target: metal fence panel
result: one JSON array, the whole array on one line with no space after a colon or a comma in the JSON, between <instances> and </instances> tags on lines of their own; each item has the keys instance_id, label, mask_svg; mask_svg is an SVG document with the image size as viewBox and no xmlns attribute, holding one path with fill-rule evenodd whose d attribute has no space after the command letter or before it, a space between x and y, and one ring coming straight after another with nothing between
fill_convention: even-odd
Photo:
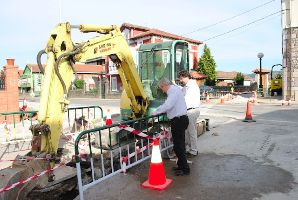
<instances>
[{"instance_id":1,"label":"metal fence panel","mask_svg":"<svg viewBox=\"0 0 298 200\"><path fill-rule=\"evenodd\" d=\"M167 150L173 146L169 129L169 123L165 115L161 115L159 116L152 116L124 122L120 124L114 124L110 126L105 126L84 131L79 134L75 141L75 153L80 199L83 200L84 198L83 194L86 189L113 176L146 160L151 157L151 140L156 137L160 138L160 143L161 151ZM82 180L86 180L86 169L91 170L90 181L87 183L83 183Z\"/></svg>"}]
</instances>

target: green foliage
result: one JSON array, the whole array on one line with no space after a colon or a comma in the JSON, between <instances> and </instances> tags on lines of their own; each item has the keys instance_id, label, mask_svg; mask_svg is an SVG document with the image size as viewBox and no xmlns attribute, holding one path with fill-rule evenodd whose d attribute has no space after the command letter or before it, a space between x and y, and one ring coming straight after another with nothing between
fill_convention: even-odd
<instances>
[{"instance_id":1,"label":"green foliage","mask_svg":"<svg viewBox=\"0 0 298 200\"><path fill-rule=\"evenodd\" d=\"M78 89L83 89L84 87L84 80L79 79L75 81L74 84L77 90Z\"/></svg>"},{"instance_id":2,"label":"green foliage","mask_svg":"<svg viewBox=\"0 0 298 200\"><path fill-rule=\"evenodd\" d=\"M244 81L244 75L240 72L239 71L234 79L235 83L235 85L243 85Z\"/></svg>"},{"instance_id":3,"label":"green foliage","mask_svg":"<svg viewBox=\"0 0 298 200\"><path fill-rule=\"evenodd\" d=\"M98 88L93 88L95 89L90 89L88 92L89 94L94 95L98 95L98 91L99 93Z\"/></svg>"},{"instance_id":4,"label":"green foliage","mask_svg":"<svg viewBox=\"0 0 298 200\"><path fill-rule=\"evenodd\" d=\"M205 84L209 86L214 86L216 82L216 76L217 78L216 69L216 63L212 55L211 54L210 50L205 43L203 55L201 57L198 63L198 66L197 71L202 73L208 76L206 80L205 79Z\"/></svg>"},{"instance_id":5,"label":"green foliage","mask_svg":"<svg viewBox=\"0 0 298 200\"><path fill-rule=\"evenodd\" d=\"M282 75L280 74L276 74L274 78L275 79L282 79Z\"/></svg>"}]
</instances>

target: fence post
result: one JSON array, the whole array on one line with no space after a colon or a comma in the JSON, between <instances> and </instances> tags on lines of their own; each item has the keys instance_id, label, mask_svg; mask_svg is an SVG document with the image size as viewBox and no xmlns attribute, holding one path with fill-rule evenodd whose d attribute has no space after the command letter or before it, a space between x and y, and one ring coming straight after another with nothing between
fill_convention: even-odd
<instances>
[{"instance_id":1,"label":"fence post","mask_svg":"<svg viewBox=\"0 0 298 200\"><path fill-rule=\"evenodd\" d=\"M18 92L18 66L14 66L14 59L7 59L7 64L3 67L5 76L5 83L4 81L5 86L5 90L1 91L0 94L0 100L1 98L0 105L0 112L15 112L19 111L19 102L18 97L19 99ZM11 117L7 119L8 123L9 123L13 122L13 118Z\"/></svg>"}]
</instances>

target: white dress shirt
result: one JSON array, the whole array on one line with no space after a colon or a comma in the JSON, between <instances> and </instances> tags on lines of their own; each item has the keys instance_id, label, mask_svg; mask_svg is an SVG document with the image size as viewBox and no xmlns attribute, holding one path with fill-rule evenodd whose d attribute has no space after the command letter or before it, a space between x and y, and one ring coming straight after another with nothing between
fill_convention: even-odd
<instances>
[{"instance_id":1,"label":"white dress shirt","mask_svg":"<svg viewBox=\"0 0 298 200\"><path fill-rule=\"evenodd\" d=\"M196 80L190 79L185 86L185 87L182 88L183 94L184 94L187 107L187 109L194 108L198 108L200 105L200 89L196 82Z\"/></svg>"},{"instance_id":2,"label":"white dress shirt","mask_svg":"<svg viewBox=\"0 0 298 200\"><path fill-rule=\"evenodd\" d=\"M172 120L175 116L176 117L182 116L187 114L187 109L185 99L183 93L179 87L174 85L171 85L167 92L167 98L165 102L157 108L155 114L166 113L167 113L167 117Z\"/></svg>"}]
</instances>

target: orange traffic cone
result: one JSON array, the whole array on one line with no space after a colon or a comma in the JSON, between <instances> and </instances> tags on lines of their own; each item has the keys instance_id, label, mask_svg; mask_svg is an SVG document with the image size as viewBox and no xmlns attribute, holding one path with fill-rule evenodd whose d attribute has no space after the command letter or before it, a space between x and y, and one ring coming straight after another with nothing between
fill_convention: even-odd
<instances>
[{"instance_id":1,"label":"orange traffic cone","mask_svg":"<svg viewBox=\"0 0 298 200\"><path fill-rule=\"evenodd\" d=\"M106 121L106 126L111 125L113 124L110 112L110 109L107 110Z\"/></svg>"},{"instance_id":2,"label":"orange traffic cone","mask_svg":"<svg viewBox=\"0 0 298 200\"><path fill-rule=\"evenodd\" d=\"M206 99L206 103L210 103L209 93L208 95L207 93Z\"/></svg>"},{"instance_id":3,"label":"orange traffic cone","mask_svg":"<svg viewBox=\"0 0 298 200\"><path fill-rule=\"evenodd\" d=\"M142 185L143 187L158 190L163 190L167 188L172 182L172 180L166 178L164 168L162 161L161 155L159 147L159 141L158 139L154 139L152 151L152 154L150 166L148 180L145 181Z\"/></svg>"},{"instance_id":4,"label":"orange traffic cone","mask_svg":"<svg viewBox=\"0 0 298 200\"><path fill-rule=\"evenodd\" d=\"M244 120L242 121L245 122L256 122L256 120L253 120L252 117L251 112L250 103L251 102L247 101L246 116Z\"/></svg>"},{"instance_id":5,"label":"orange traffic cone","mask_svg":"<svg viewBox=\"0 0 298 200\"><path fill-rule=\"evenodd\" d=\"M220 98L220 104L224 104L224 98Z\"/></svg>"}]
</instances>

